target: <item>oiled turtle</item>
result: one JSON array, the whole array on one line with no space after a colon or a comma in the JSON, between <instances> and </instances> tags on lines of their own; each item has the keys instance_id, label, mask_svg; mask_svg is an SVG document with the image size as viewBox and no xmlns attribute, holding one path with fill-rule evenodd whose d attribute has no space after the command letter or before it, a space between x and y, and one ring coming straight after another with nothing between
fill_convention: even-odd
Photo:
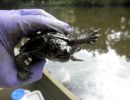
<instances>
[{"instance_id":1,"label":"oiled turtle","mask_svg":"<svg viewBox=\"0 0 130 100\"><path fill-rule=\"evenodd\" d=\"M35 36L37 37L32 38L27 42L20 48L20 53L16 56L15 60L17 65L18 73L17 75L20 80L26 80L31 77L31 74L33 74L31 70L30 64L37 61L37 60L42 59L48 59L54 61L65 62L71 59L71 60L76 61L81 61L81 60L74 57L73 54L76 52L80 51L81 47L80 48L81 44L90 43L92 44L96 42L98 35L98 30L93 30L89 33L87 33L80 36L76 38L71 38L73 39L68 38L65 34L57 32L53 32L45 33ZM28 60L31 59L29 64L26 63L26 60Z\"/></svg>"}]
</instances>

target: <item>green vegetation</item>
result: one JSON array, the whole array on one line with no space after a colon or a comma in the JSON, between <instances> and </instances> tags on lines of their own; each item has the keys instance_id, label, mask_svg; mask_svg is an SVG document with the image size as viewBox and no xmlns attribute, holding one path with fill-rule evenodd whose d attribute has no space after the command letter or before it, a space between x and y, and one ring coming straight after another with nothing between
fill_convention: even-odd
<instances>
[{"instance_id":1,"label":"green vegetation","mask_svg":"<svg viewBox=\"0 0 130 100\"><path fill-rule=\"evenodd\" d=\"M67 5L76 6L129 6L130 5L130 1L128 0L44 0L45 4L50 5L56 5L69 6Z\"/></svg>"},{"instance_id":2,"label":"green vegetation","mask_svg":"<svg viewBox=\"0 0 130 100\"><path fill-rule=\"evenodd\" d=\"M88 7L93 6L102 7L117 6L125 6L129 7L130 3L130 0L17 0L13 1L9 0L0 0L1 4L0 5L5 4L12 4L12 2L14 3L18 3L18 4L27 2L31 4L43 4L44 2L44 5L49 6L83 6Z\"/></svg>"}]
</instances>

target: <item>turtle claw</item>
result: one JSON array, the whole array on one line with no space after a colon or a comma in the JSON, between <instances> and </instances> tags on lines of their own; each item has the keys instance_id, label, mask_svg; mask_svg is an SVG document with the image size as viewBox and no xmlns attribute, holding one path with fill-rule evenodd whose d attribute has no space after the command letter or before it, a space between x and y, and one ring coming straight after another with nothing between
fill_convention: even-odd
<instances>
[{"instance_id":1,"label":"turtle claw","mask_svg":"<svg viewBox=\"0 0 130 100\"><path fill-rule=\"evenodd\" d=\"M96 37L100 37L99 33L98 35L97 33Z\"/></svg>"},{"instance_id":2,"label":"turtle claw","mask_svg":"<svg viewBox=\"0 0 130 100\"><path fill-rule=\"evenodd\" d=\"M84 60L76 58L77 57L71 56L71 60L74 61L84 61Z\"/></svg>"},{"instance_id":3,"label":"turtle claw","mask_svg":"<svg viewBox=\"0 0 130 100\"><path fill-rule=\"evenodd\" d=\"M28 68L24 68L25 71L31 74L33 74L33 72Z\"/></svg>"},{"instance_id":4,"label":"turtle claw","mask_svg":"<svg viewBox=\"0 0 130 100\"><path fill-rule=\"evenodd\" d=\"M17 75L18 79L22 80L23 81L24 81L30 78L32 73L33 72L29 71L23 70L24 71L19 71Z\"/></svg>"},{"instance_id":5,"label":"turtle claw","mask_svg":"<svg viewBox=\"0 0 130 100\"><path fill-rule=\"evenodd\" d=\"M100 35L99 36L98 32L100 29L95 30L93 29L89 30L91 31L88 38L89 38L89 39L88 43L93 44L97 41L97 39Z\"/></svg>"},{"instance_id":6,"label":"turtle claw","mask_svg":"<svg viewBox=\"0 0 130 100\"><path fill-rule=\"evenodd\" d=\"M93 45L94 43L95 45L95 41L90 41L89 43Z\"/></svg>"}]
</instances>

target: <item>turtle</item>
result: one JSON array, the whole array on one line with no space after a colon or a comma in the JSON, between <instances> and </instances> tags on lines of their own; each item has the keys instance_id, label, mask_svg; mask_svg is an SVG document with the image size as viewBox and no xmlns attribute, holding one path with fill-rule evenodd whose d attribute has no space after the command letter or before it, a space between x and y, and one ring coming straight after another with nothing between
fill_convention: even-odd
<instances>
[{"instance_id":1,"label":"turtle","mask_svg":"<svg viewBox=\"0 0 130 100\"><path fill-rule=\"evenodd\" d=\"M17 55L15 57L16 68L18 71L17 75L18 79L22 80L23 81L29 79L33 73L32 73L30 65L33 63L34 63L39 60L48 59L52 61L67 62L68 60L77 61L83 61L82 59L78 59L72 55L81 50L81 45L84 44L88 43L89 44L94 44L96 41L99 35L98 34L98 30L94 30L93 28L90 33L86 32L86 33L79 36L75 38L69 38L68 36L61 32L52 32L42 33L32 38L23 45L20 49L20 53ZM26 62L28 61L29 63Z\"/></svg>"}]
</instances>

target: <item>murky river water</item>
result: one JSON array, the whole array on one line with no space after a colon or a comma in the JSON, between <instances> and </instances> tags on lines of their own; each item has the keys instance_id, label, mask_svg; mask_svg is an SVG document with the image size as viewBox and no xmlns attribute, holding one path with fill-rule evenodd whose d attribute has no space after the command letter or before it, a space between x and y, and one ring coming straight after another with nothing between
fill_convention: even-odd
<instances>
[{"instance_id":1,"label":"murky river water","mask_svg":"<svg viewBox=\"0 0 130 100\"><path fill-rule=\"evenodd\" d=\"M101 36L95 45L85 45L81 51L74 56L76 56L85 60L82 62L74 62L70 61L66 63L61 63L48 61L48 63L45 68L46 69L50 70L55 77L63 83L74 93L81 99L84 100L130 100L130 52L129 54L130 48L130 9L124 8L54 8L56 9L49 8L48 11L60 19L64 20L68 22L74 26L79 28L81 29L94 27L97 28L101 28L100 32Z\"/></svg>"},{"instance_id":2,"label":"murky river water","mask_svg":"<svg viewBox=\"0 0 130 100\"><path fill-rule=\"evenodd\" d=\"M92 27L96 28L100 28L100 32L101 36L95 45L84 45L82 50L78 53L74 55L84 60L83 62L74 62L70 61L66 63L53 62L49 61L48 62L44 68L50 70L52 74L66 86L76 95L77 95L79 99L84 100L130 100L130 45L130 9L126 8L75 8L67 7L63 8L59 7L52 7L48 8L43 8L45 9L59 19L66 21L72 25L80 29L90 28Z\"/></svg>"}]
</instances>

